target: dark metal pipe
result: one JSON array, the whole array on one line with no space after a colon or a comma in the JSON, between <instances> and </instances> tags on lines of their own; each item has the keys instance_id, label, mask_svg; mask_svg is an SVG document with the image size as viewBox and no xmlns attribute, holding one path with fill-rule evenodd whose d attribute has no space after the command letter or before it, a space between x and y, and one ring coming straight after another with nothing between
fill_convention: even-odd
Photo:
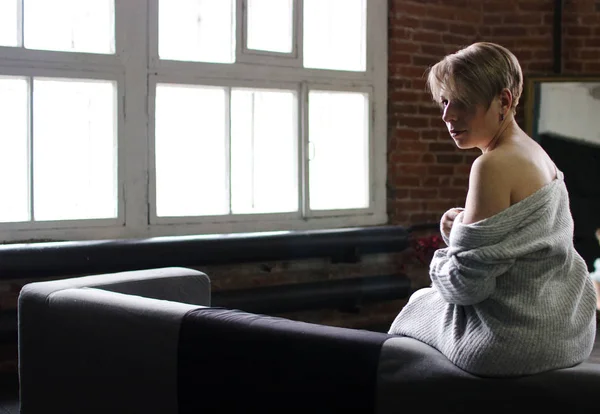
<instances>
[{"instance_id":1,"label":"dark metal pipe","mask_svg":"<svg viewBox=\"0 0 600 414\"><path fill-rule=\"evenodd\" d=\"M316 309L328 309L353 310L365 304L397 299L407 298L410 294L411 288L410 280L404 275L382 275L306 283L281 285L255 288L217 291L212 293L211 306L240 310L253 313L273 314Z\"/></svg>"},{"instance_id":2,"label":"dark metal pipe","mask_svg":"<svg viewBox=\"0 0 600 414\"><path fill-rule=\"evenodd\" d=\"M553 37L554 70L554 73L559 74L562 72L562 27L563 5L563 0L555 0L554 6Z\"/></svg>"},{"instance_id":3,"label":"dark metal pipe","mask_svg":"<svg viewBox=\"0 0 600 414\"><path fill-rule=\"evenodd\" d=\"M0 245L0 280L29 278L62 277L74 275L103 273L173 266L196 267L209 265L232 264L253 262L315 258L330 258L334 262L356 262L364 254L399 252L409 247L409 234L405 227L397 226L375 226L371 227L302 231L294 231L165 237L131 240L116 240L38 243L11 245Z\"/></svg>"}]
</instances>

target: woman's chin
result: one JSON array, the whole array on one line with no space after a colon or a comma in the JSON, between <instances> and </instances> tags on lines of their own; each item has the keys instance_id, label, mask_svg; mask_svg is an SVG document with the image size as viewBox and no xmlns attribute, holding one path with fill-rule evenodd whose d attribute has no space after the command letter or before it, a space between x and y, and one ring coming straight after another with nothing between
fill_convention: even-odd
<instances>
[{"instance_id":1,"label":"woman's chin","mask_svg":"<svg viewBox=\"0 0 600 414\"><path fill-rule=\"evenodd\" d=\"M470 147L467 140L455 137L452 137L456 145L459 149L469 149Z\"/></svg>"}]
</instances>

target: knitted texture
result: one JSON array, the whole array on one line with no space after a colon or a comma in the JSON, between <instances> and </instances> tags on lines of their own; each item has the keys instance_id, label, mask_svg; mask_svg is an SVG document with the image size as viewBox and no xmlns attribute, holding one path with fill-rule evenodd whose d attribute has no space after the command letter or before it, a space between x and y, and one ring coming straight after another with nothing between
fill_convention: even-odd
<instances>
[{"instance_id":1,"label":"knitted texture","mask_svg":"<svg viewBox=\"0 0 600 414\"><path fill-rule=\"evenodd\" d=\"M455 219L446 248L437 250L430 265L431 287L415 292L392 324L389 333L412 337L436 348L463 370L481 376L515 376L532 374L575 365L587 359L591 352L595 337L595 292L585 263L573 246L573 222L569 207L569 199L563 175L560 171L555 180L520 202L489 218L470 224L462 224L462 211Z\"/></svg>"}]
</instances>

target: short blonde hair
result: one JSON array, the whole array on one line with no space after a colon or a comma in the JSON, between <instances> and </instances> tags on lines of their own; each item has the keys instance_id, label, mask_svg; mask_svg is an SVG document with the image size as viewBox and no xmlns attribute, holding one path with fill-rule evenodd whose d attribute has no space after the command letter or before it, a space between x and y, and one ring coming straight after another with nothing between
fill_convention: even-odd
<instances>
[{"instance_id":1,"label":"short blonde hair","mask_svg":"<svg viewBox=\"0 0 600 414\"><path fill-rule=\"evenodd\" d=\"M428 71L427 85L434 101L441 103L441 96L447 99L460 101L466 108L472 109L479 104L488 109L491 103L501 92L505 87L511 91L513 99L511 110L515 113L523 88L523 76L521 67L516 57L506 48L493 43L481 42L473 44L445 57Z\"/></svg>"}]
</instances>

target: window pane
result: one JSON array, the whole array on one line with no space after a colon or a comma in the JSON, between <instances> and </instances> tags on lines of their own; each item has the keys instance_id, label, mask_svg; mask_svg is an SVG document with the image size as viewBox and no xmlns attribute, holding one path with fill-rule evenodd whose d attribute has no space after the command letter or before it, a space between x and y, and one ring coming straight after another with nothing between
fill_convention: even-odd
<instances>
[{"instance_id":1,"label":"window pane","mask_svg":"<svg viewBox=\"0 0 600 414\"><path fill-rule=\"evenodd\" d=\"M226 120L227 94L224 88L198 86L170 85L157 85L156 96L155 155L156 167L156 203L158 216L188 216L229 214L226 140L227 128Z\"/></svg>"},{"instance_id":2,"label":"window pane","mask_svg":"<svg viewBox=\"0 0 600 414\"><path fill-rule=\"evenodd\" d=\"M0 0L0 46L18 46L18 4L21 0Z\"/></svg>"},{"instance_id":3,"label":"window pane","mask_svg":"<svg viewBox=\"0 0 600 414\"><path fill-rule=\"evenodd\" d=\"M29 220L29 167L28 156L28 84L26 79L22 78L0 77L0 193L4 199L0 204L0 221L4 222L25 221Z\"/></svg>"},{"instance_id":4,"label":"window pane","mask_svg":"<svg viewBox=\"0 0 600 414\"><path fill-rule=\"evenodd\" d=\"M296 140L297 131L296 95L294 91L234 90L232 94L232 144L232 213L269 213L298 211L298 204Z\"/></svg>"},{"instance_id":5,"label":"window pane","mask_svg":"<svg viewBox=\"0 0 600 414\"><path fill-rule=\"evenodd\" d=\"M187 61L198 61L218 63L234 63L235 51L235 25L234 0L159 0L159 57L165 59Z\"/></svg>"},{"instance_id":6,"label":"window pane","mask_svg":"<svg viewBox=\"0 0 600 414\"><path fill-rule=\"evenodd\" d=\"M116 83L110 81L52 79L35 79L33 91L33 113L34 219L39 220L55 220L113 218L117 216L117 194Z\"/></svg>"},{"instance_id":7,"label":"window pane","mask_svg":"<svg viewBox=\"0 0 600 414\"><path fill-rule=\"evenodd\" d=\"M369 170L368 95L360 93L310 91L309 96L309 138L310 144L309 179L310 209L315 210L365 208L369 206Z\"/></svg>"},{"instance_id":8,"label":"window pane","mask_svg":"<svg viewBox=\"0 0 600 414\"><path fill-rule=\"evenodd\" d=\"M365 71L366 65L366 0L304 0L304 11L303 15L304 23L304 66L308 68L359 71Z\"/></svg>"},{"instance_id":9,"label":"window pane","mask_svg":"<svg viewBox=\"0 0 600 414\"><path fill-rule=\"evenodd\" d=\"M293 0L248 0L248 31L247 48L251 49L285 53L292 53L293 21Z\"/></svg>"},{"instance_id":10,"label":"window pane","mask_svg":"<svg viewBox=\"0 0 600 414\"><path fill-rule=\"evenodd\" d=\"M92 1L72 0L24 0L24 43L26 48L46 50L97 53L109 54L114 52L114 0L96 0Z\"/></svg>"}]
</instances>

